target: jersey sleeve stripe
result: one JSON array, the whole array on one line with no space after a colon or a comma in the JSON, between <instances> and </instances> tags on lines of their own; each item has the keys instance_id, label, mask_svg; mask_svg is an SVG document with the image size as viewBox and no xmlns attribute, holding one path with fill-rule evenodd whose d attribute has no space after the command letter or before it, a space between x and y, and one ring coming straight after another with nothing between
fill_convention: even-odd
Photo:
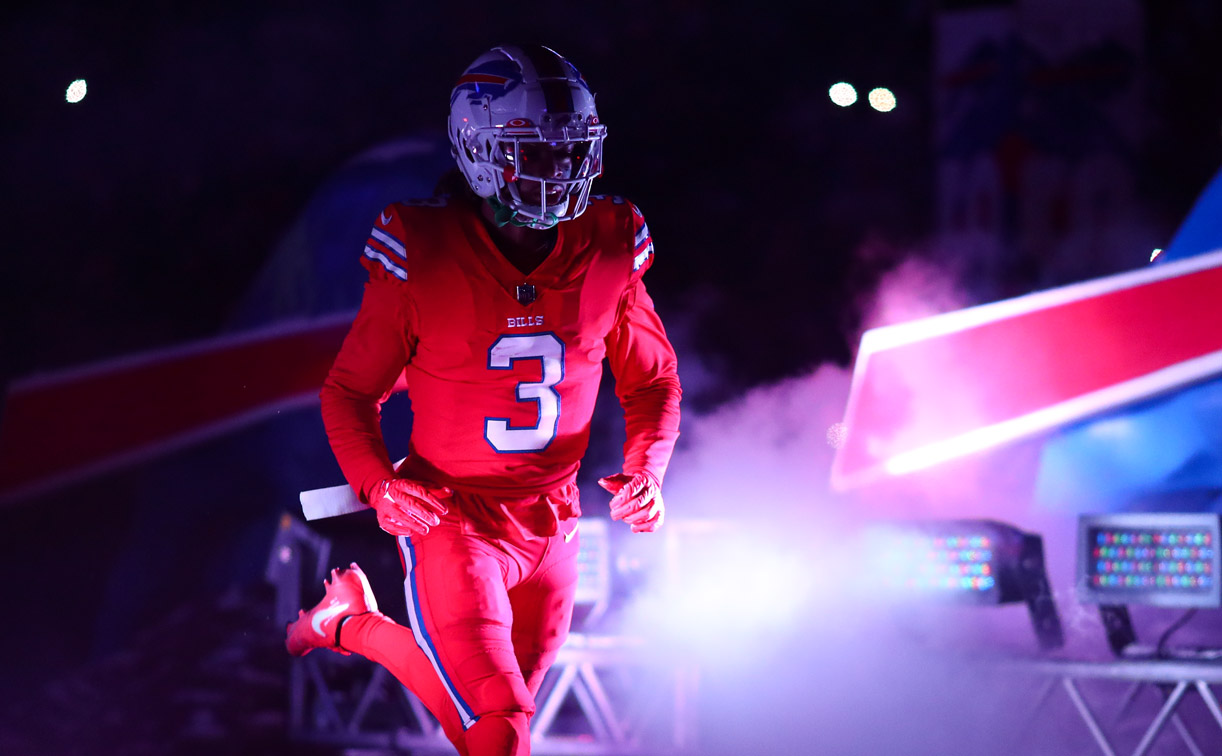
<instances>
[{"instance_id":1,"label":"jersey sleeve stripe","mask_svg":"<svg viewBox=\"0 0 1222 756\"><path fill-rule=\"evenodd\" d=\"M644 241L651 235L646 224L642 222L641 227L636 231L634 247L639 248Z\"/></svg>"},{"instance_id":2,"label":"jersey sleeve stripe","mask_svg":"<svg viewBox=\"0 0 1222 756\"><path fill-rule=\"evenodd\" d=\"M371 232L371 236L387 246L391 250L398 254L401 257L406 258L405 246L402 242L377 228L373 228Z\"/></svg>"},{"instance_id":3,"label":"jersey sleeve stripe","mask_svg":"<svg viewBox=\"0 0 1222 756\"><path fill-rule=\"evenodd\" d=\"M371 237L365 242L370 248L387 256L393 262L401 267L406 267L407 262L404 256L398 254L382 242L374 237Z\"/></svg>"},{"instance_id":4,"label":"jersey sleeve stripe","mask_svg":"<svg viewBox=\"0 0 1222 756\"><path fill-rule=\"evenodd\" d=\"M633 271L639 270L645 263L653 253L654 249L651 240L636 255L634 258Z\"/></svg>"},{"instance_id":5,"label":"jersey sleeve stripe","mask_svg":"<svg viewBox=\"0 0 1222 756\"><path fill-rule=\"evenodd\" d=\"M407 273L405 269L391 260L388 256L371 247L366 245L363 252L365 256L378 262L389 272L404 281L408 279Z\"/></svg>"}]
</instances>

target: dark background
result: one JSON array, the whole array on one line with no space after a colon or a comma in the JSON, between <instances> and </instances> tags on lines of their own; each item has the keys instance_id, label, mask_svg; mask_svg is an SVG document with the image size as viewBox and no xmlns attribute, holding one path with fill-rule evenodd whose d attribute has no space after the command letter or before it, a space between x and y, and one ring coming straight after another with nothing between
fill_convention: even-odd
<instances>
[{"instance_id":1,"label":"dark background","mask_svg":"<svg viewBox=\"0 0 1222 756\"><path fill-rule=\"evenodd\" d=\"M168 11L130 4L104 9L73 3L40 5L9 20L3 52L14 104L5 120L5 181L16 292L6 300L25 327L8 333L7 372L14 375L213 334L271 247L317 185L356 152L406 133L441 129L452 80L482 49L505 40L541 40L575 60L594 87L611 135L600 191L628 195L645 211L667 260L650 278L672 308L692 296L711 305L698 348L725 355L727 371L740 382L775 376L827 359L848 360L843 331L851 250L869 232L914 239L928 232L931 189L928 114L929 6L924 3L829 4L813 13L676 2L632 2L604 8L540 2L526 7L395 3L353 5L273 3ZM824 92L838 77L886 81L903 105L892 115L831 106ZM78 75L89 79L89 96L78 106L65 106L62 89ZM770 319L786 323L769 337L745 332ZM59 293L51 300L32 283L46 281Z\"/></svg>"},{"instance_id":2,"label":"dark background","mask_svg":"<svg viewBox=\"0 0 1222 756\"><path fill-rule=\"evenodd\" d=\"M142 2L9 4L0 27L0 218L3 228L0 381L217 335L315 189L358 152L404 135L440 133L452 81L483 49L501 42L544 42L575 62L597 93L601 118L608 124L607 170L595 190L630 197L648 217L658 256L647 280L681 355L708 370L685 398L685 411L712 409L755 385L802 373L822 364L850 365L862 318L861 302L885 271L926 248L934 234L933 16L941 10L985 3L890 0L771 5L652 0L615 3L215 3L189 8ZM171 602L223 589L231 578L258 571L270 509L251 521L240 501L275 493L281 480L264 475L258 455L246 457L250 469L226 484L200 481L232 461L232 448L215 444L15 504L0 512L0 557L20 599L4 613L9 626L0 694L23 690L127 645L127 631L158 619ZM1140 202L1161 238L1170 237L1222 160L1222 10L1211 0L1151 0L1142 4L1146 21L1140 85L1146 127L1134 161ZM192 561L190 583L148 591L131 616L99 620L124 585L124 572ZM825 91L839 79L892 88L900 104L893 113L831 105ZM219 561L185 512L197 499L217 500L207 530L240 534L250 547ZM1009 278L989 282L989 296L1026 293L1041 276L1031 265L1017 265ZM63 90L75 78L87 78L90 93L80 105L65 104ZM1098 260L1097 275L1132 266L1128 260ZM250 449L277 443L256 433Z\"/></svg>"},{"instance_id":3,"label":"dark background","mask_svg":"<svg viewBox=\"0 0 1222 756\"><path fill-rule=\"evenodd\" d=\"M628 2L609 6L394 3L237 3L168 10L152 3L38 3L6 10L0 61L4 63L3 180L6 241L4 376L9 377L212 335L315 187L354 154L391 138L441 128L452 80L482 49L506 40L543 41L574 60L593 84L611 136L600 191L628 195L647 213L664 261L650 277L666 308L701 308L702 324L691 347L722 361L728 391L827 361L849 362L854 291L866 289L887 255L862 262L852 254L868 239L901 249L930 237L933 196L931 29L937 3L917 0L782 7L686 2ZM1203 0L1148 2L1142 91L1149 127L1139 155L1141 197L1169 236L1220 161L1219 12ZM825 89L840 79L892 88L901 106L890 114L831 105ZM87 77L90 96L75 106L62 101L67 82Z\"/></svg>"}]
</instances>

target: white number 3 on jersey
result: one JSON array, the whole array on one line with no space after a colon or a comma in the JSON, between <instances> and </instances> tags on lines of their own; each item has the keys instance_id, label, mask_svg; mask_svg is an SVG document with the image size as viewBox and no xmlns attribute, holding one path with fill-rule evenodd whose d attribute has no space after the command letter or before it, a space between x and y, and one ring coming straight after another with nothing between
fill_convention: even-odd
<instances>
[{"instance_id":1,"label":"white number 3 on jersey","mask_svg":"<svg viewBox=\"0 0 1222 756\"><path fill-rule=\"evenodd\" d=\"M488 351L488 369L507 370L514 368L514 363L524 360L540 360L542 367L542 380L535 382L519 382L516 387L516 397L518 402L536 402L538 410L538 420L533 426L513 427L508 418L485 417L485 438L496 451L504 453L542 451L556 436L560 410L560 396L554 387L564 379L564 343L551 332L520 335L501 335Z\"/></svg>"}]
</instances>

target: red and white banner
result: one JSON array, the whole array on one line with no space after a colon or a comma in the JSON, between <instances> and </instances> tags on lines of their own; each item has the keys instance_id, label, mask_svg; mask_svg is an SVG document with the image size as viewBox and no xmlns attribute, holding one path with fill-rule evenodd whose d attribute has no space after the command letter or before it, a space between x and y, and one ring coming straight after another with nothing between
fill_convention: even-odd
<instances>
[{"instance_id":1,"label":"red and white banner","mask_svg":"<svg viewBox=\"0 0 1222 756\"><path fill-rule=\"evenodd\" d=\"M832 486L842 491L915 471L1036 434L1222 373L1222 250L1187 259L866 332L861 341L845 417L846 436L833 463Z\"/></svg>"},{"instance_id":2,"label":"red and white banner","mask_svg":"<svg viewBox=\"0 0 1222 756\"><path fill-rule=\"evenodd\" d=\"M119 466L137 462L235 429L283 411L317 403L319 390L353 318L352 312L317 320L285 324L262 330L129 357L52 374L31 376L10 385L0 425L0 502L35 494Z\"/></svg>"}]
</instances>

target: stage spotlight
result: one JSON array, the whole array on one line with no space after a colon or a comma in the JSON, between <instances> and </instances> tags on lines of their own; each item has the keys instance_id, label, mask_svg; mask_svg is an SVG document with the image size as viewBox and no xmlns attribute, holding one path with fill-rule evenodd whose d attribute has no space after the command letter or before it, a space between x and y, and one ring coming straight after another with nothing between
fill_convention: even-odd
<instances>
[{"instance_id":1,"label":"stage spotlight","mask_svg":"<svg viewBox=\"0 0 1222 756\"><path fill-rule=\"evenodd\" d=\"M893 599L985 605L995 605L1026 602L1039 645L1045 649L1058 648L1064 643L1062 628L1046 575L1041 537L994 520L946 520L893 523L875 530L867 544L879 557L879 588Z\"/></svg>"},{"instance_id":2,"label":"stage spotlight","mask_svg":"<svg viewBox=\"0 0 1222 756\"><path fill-rule=\"evenodd\" d=\"M1082 602L1098 604L1108 643L1114 655L1127 657L1170 656L1217 659L1222 649L1167 649L1168 638L1183 622L1166 632L1155 647L1139 646L1127 608L1128 603L1189 610L1182 621L1186 621L1197 608L1220 608L1222 599L1217 576L1222 566L1218 545L1222 532L1222 515L1202 513L1125 513L1079 516L1076 574L1077 595Z\"/></svg>"}]
</instances>

